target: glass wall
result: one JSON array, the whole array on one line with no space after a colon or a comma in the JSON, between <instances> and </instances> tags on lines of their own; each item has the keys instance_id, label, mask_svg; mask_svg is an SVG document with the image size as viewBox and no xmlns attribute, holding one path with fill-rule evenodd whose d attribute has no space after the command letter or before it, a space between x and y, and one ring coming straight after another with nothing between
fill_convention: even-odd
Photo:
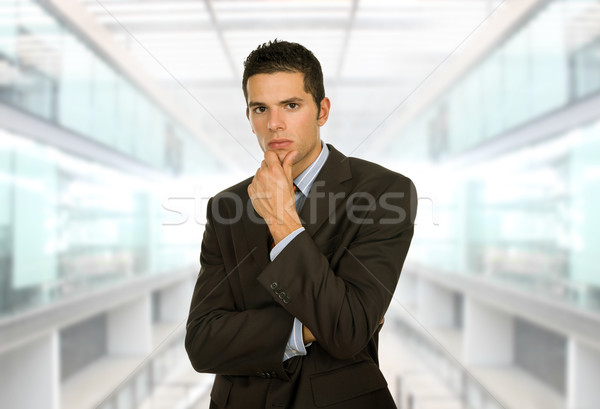
<instances>
[{"instance_id":1,"label":"glass wall","mask_svg":"<svg viewBox=\"0 0 600 409\"><path fill-rule=\"evenodd\" d=\"M56 300L140 275L172 272L176 269L193 266L200 248L201 226L195 222L175 229L164 228L163 219L167 213L162 207L164 196L158 181L122 172L96 162L92 162L4 130L0 121L0 274L0 316L51 303ZM163 110L159 101L152 100L136 83L134 78L127 77L82 37L45 8L44 3L32 0L5 0L0 3L0 102L52 123L90 141L90 155L99 146L117 151L133 163L146 165L153 174L162 174L167 181L172 176L187 178L220 172L222 166L213 155L209 154L199 140Z\"/></svg>"},{"instance_id":2,"label":"glass wall","mask_svg":"<svg viewBox=\"0 0 600 409\"><path fill-rule=\"evenodd\" d=\"M394 132L393 152L405 152L405 157L412 153L421 154L421 158L436 161L453 157L535 119L542 117L600 91L600 25L591 16L598 16L599 0L552 0L544 4L533 17L495 47L432 105L412 121L410 125L397 134L392 121L388 127L388 132ZM405 146L417 143L428 148L419 151L414 148L407 152Z\"/></svg>"},{"instance_id":3,"label":"glass wall","mask_svg":"<svg viewBox=\"0 0 600 409\"><path fill-rule=\"evenodd\" d=\"M600 24L589 16L597 16L600 11L600 0L551 0L540 7L534 15L501 43L395 137L395 154L402 153L398 160L417 158L427 164L430 174L415 175L420 193L435 192L432 205L422 197L420 203L421 225L411 248L410 260L439 272L474 274L590 309L600 310L600 274L594 260L600 249L597 238L600 222L597 209L600 195L600 120L582 124L560 135L548 134L544 140L472 165L466 164L459 171L444 167L450 159L459 158L467 151L477 153L477 147L492 139L500 139L511 130L553 114L585 98L598 97L600 90ZM430 211L435 219L436 226L429 219Z\"/></svg>"},{"instance_id":4,"label":"glass wall","mask_svg":"<svg viewBox=\"0 0 600 409\"><path fill-rule=\"evenodd\" d=\"M56 300L142 275L165 273L192 266L197 259L202 226L190 223L187 229L180 228L174 233L162 224L166 215L162 207L163 198L158 186L150 180L126 174L96 163L90 163L51 147L0 131L0 276L0 315L10 314L32 307L47 304Z\"/></svg>"},{"instance_id":5,"label":"glass wall","mask_svg":"<svg viewBox=\"0 0 600 409\"><path fill-rule=\"evenodd\" d=\"M219 164L214 157L205 152L200 142L189 132L176 123L160 106L137 87L132 79L124 77L120 72L101 57L97 52L34 0L4 0L0 5L0 101L24 110L113 149L155 168L174 174L184 171L196 171L213 172L218 170ZM191 150L195 156L182 154Z\"/></svg>"},{"instance_id":6,"label":"glass wall","mask_svg":"<svg viewBox=\"0 0 600 409\"><path fill-rule=\"evenodd\" d=\"M434 174L434 184L422 183L421 191L435 190L434 211L439 226L423 226L412 245L411 258L421 264L439 271L475 274L498 280L525 290L537 292L570 302L582 307L600 310L600 276L595 258L600 250L597 237L600 226L597 205L600 199L600 121L573 130L536 145L527 147L466 170L459 174ZM421 200L420 212L429 213L428 209ZM430 224L424 216L422 224Z\"/></svg>"}]
</instances>

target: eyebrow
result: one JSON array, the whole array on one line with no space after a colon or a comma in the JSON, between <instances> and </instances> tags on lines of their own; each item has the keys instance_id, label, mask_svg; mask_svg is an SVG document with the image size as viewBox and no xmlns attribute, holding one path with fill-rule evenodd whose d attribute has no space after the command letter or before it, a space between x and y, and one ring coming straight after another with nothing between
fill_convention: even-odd
<instances>
[{"instance_id":1,"label":"eyebrow","mask_svg":"<svg viewBox=\"0 0 600 409\"><path fill-rule=\"evenodd\" d=\"M305 101L301 98L297 97L293 97L279 102L278 105L285 105L291 103L300 103ZM264 103L257 101L251 101L248 103L248 107L263 106L268 105Z\"/></svg>"}]
</instances>

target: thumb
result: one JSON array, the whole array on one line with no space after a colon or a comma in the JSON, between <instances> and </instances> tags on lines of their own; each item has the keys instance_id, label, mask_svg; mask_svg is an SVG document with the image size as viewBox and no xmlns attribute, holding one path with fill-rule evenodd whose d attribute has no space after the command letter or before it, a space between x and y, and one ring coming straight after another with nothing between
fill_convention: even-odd
<instances>
[{"instance_id":1,"label":"thumb","mask_svg":"<svg viewBox=\"0 0 600 409\"><path fill-rule=\"evenodd\" d=\"M293 179L292 178L292 167L296 158L298 154L298 152L296 151L292 151L287 153L283 160L282 165L284 171L289 180Z\"/></svg>"}]
</instances>

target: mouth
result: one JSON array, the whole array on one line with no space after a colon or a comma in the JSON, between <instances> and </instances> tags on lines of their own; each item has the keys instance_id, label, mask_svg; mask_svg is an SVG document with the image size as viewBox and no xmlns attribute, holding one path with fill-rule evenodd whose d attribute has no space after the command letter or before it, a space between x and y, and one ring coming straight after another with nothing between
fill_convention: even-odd
<instances>
[{"instance_id":1,"label":"mouth","mask_svg":"<svg viewBox=\"0 0 600 409\"><path fill-rule=\"evenodd\" d=\"M283 149L290 146L293 142L291 140L285 139L278 139L276 140L272 140L268 145L269 148L275 150L279 149Z\"/></svg>"}]
</instances>

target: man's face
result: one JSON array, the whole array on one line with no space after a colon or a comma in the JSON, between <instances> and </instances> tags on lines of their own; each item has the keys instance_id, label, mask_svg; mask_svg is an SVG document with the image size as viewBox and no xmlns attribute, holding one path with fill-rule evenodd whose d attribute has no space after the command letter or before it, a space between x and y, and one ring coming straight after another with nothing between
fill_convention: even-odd
<instances>
[{"instance_id":1,"label":"man's face","mask_svg":"<svg viewBox=\"0 0 600 409\"><path fill-rule=\"evenodd\" d=\"M250 77L247 84L248 106L246 113L253 132L256 136L263 152L270 150L275 151L281 162L288 152L295 150L298 152L292 170L294 178L309 166L318 156L321 150L320 139L320 128L327 121L330 105L329 98L324 98L318 110L312 95L304 91L304 73L277 72L272 74L257 74Z\"/></svg>"}]
</instances>

